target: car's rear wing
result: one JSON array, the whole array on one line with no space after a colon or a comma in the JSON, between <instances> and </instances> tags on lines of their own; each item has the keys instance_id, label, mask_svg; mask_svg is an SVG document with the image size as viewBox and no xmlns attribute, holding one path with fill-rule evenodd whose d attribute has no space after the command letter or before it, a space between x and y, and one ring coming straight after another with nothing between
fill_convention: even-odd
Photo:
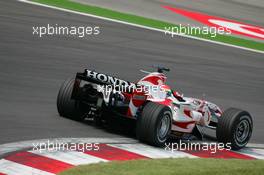
<instances>
[{"instance_id":1,"label":"car's rear wing","mask_svg":"<svg viewBox=\"0 0 264 175\"><path fill-rule=\"evenodd\" d=\"M135 86L137 85L128 81L123 80L119 78L100 73L86 69L85 68L84 72L78 72L76 75L73 89L72 96L73 99L81 99L84 94L81 89L83 84L92 83L98 85L100 85L105 88L111 88L117 90L119 90L119 92L121 88L123 92L127 92L130 93L133 86Z\"/></svg>"},{"instance_id":2,"label":"car's rear wing","mask_svg":"<svg viewBox=\"0 0 264 175\"><path fill-rule=\"evenodd\" d=\"M78 79L86 81L97 84L104 85L109 85L122 86L126 86L135 85L135 84L128 81L123 80L119 78L111 76L101 73L100 73L86 69L85 68L84 72L76 74L76 79Z\"/></svg>"}]
</instances>

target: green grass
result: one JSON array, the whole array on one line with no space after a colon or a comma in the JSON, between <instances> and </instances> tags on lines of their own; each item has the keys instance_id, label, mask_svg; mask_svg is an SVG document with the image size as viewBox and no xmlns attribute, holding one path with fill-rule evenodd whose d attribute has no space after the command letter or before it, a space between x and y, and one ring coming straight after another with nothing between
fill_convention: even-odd
<instances>
[{"instance_id":1,"label":"green grass","mask_svg":"<svg viewBox=\"0 0 264 175\"><path fill-rule=\"evenodd\" d=\"M231 159L227 160L223 159L194 159L182 158L180 159L163 159L141 160L133 161L117 162L103 163L87 165L84 165L73 168L61 173L60 175L221 175L259 175L264 173L264 160L245 160Z\"/></svg>"},{"instance_id":2,"label":"green grass","mask_svg":"<svg viewBox=\"0 0 264 175\"><path fill-rule=\"evenodd\" d=\"M50 5L67 9L85 13L109 18L123 21L132 23L146 26L164 30L165 27L179 27L178 25L153 19L151 19L139 16L123 13L107 9L94 6L86 5L75 2L74 2L67 0L32 0L36 2ZM193 36L202 38L221 42L239 46L245 47L262 51L264 51L264 43L254 41L226 35L218 35L212 39L211 35L206 35L198 34L196 35L191 35Z\"/></svg>"}]
</instances>

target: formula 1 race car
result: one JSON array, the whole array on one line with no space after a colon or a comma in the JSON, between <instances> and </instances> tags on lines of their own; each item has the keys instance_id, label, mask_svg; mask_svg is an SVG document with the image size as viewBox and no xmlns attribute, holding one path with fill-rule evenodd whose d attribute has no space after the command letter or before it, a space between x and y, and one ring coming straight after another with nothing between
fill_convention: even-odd
<instances>
[{"instance_id":1,"label":"formula 1 race car","mask_svg":"<svg viewBox=\"0 0 264 175\"><path fill-rule=\"evenodd\" d=\"M57 108L60 115L61 116L77 120L82 120L86 118L92 118L98 125L103 121L111 121L112 116L127 118L136 122L136 134L138 139L143 142L156 146L163 146L170 135L182 137L186 134L192 135L199 139L203 139L203 133L201 128L206 127L216 130L217 141L224 144L230 144L232 149L237 150L245 147L251 137L253 126L251 115L246 111L235 108L229 108L223 112L217 105L207 101L195 98L185 97L176 91L172 90L165 82L167 78L163 71L169 71L169 68L157 67L157 72L150 73L145 71L147 75L135 83L133 83L111 76L86 69L81 73L77 73L75 78L66 80L62 85L59 91L57 99Z\"/></svg>"}]
</instances>

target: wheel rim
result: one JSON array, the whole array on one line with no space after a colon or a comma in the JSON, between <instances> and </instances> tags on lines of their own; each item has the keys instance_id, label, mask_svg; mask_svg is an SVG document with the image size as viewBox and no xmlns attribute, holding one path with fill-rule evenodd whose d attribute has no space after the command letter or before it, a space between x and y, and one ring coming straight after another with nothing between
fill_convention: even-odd
<instances>
[{"instance_id":1,"label":"wheel rim","mask_svg":"<svg viewBox=\"0 0 264 175\"><path fill-rule=\"evenodd\" d=\"M167 113L165 113L162 118L159 124L157 135L158 135L158 139L161 141L164 141L162 140L166 139L166 137L168 133L170 126L170 115Z\"/></svg>"},{"instance_id":2,"label":"wheel rim","mask_svg":"<svg viewBox=\"0 0 264 175\"><path fill-rule=\"evenodd\" d=\"M242 144L247 141L248 137L250 133L250 124L248 120L241 120L238 124L236 128L235 136L237 141L240 143L242 143Z\"/></svg>"}]
</instances>

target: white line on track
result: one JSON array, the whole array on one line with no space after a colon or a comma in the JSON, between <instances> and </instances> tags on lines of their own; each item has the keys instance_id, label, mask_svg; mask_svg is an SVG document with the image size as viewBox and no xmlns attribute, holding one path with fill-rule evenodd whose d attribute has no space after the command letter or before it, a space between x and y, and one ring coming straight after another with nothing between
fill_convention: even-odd
<instances>
[{"instance_id":1,"label":"white line on track","mask_svg":"<svg viewBox=\"0 0 264 175\"><path fill-rule=\"evenodd\" d=\"M5 174L12 175L44 175L54 175L54 174L44 171L27 166L7 160L3 159L1 160L0 161L0 172Z\"/></svg>"},{"instance_id":2,"label":"white line on track","mask_svg":"<svg viewBox=\"0 0 264 175\"><path fill-rule=\"evenodd\" d=\"M40 6L54 9L62 11L76 14L101 19L114 22L128 25L132 26L146 29L160 32L164 32L164 30L159 29L145 26L127 22L122 21L104 17L99 16L85 13L80 12L66 9L58 7L48 5L30 1L26 0L16 0L18 1L26 3ZM175 35L182 37L193 39L206 42L212 43L225 46L236 48L253 52L264 54L264 51L262 51L254 49L234 45L220 42L206 39L201 38L193 36L185 35L183 35L175 33Z\"/></svg>"},{"instance_id":3,"label":"white line on track","mask_svg":"<svg viewBox=\"0 0 264 175\"><path fill-rule=\"evenodd\" d=\"M29 151L29 152L53 159L68 163L76 166L78 165L96 163L103 162L107 162L107 160L103 159L80 152L67 150L68 151L47 151L49 150L43 151L42 152L35 150L37 151Z\"/></svg>"},{"instance_id":4,"label":"white line on track","mask_svg":"<svg viewBox=\"0 0 264 175\"><path fill-rule=\"evenodd\" d=\"M241 154L247 155L253 157L257 159L264 159L264 149L247 148L246 148L239 150L238 153L243 153Z\"/></svg>"},{"instance_id":5,"label":"white line on track","mask_svg":"<svg viewBox=\"0 0 264 175\"><path fill-rule=\"evenodd\" d=\"M159 148L143 144L108 144L108 145L121 149L129 151L135 153L151 158L181 158L185 157L192 158L197 158L196 156L180 151L172 151L174 152L164 150L164 149Z\"/></svg>"}]
</instances>

